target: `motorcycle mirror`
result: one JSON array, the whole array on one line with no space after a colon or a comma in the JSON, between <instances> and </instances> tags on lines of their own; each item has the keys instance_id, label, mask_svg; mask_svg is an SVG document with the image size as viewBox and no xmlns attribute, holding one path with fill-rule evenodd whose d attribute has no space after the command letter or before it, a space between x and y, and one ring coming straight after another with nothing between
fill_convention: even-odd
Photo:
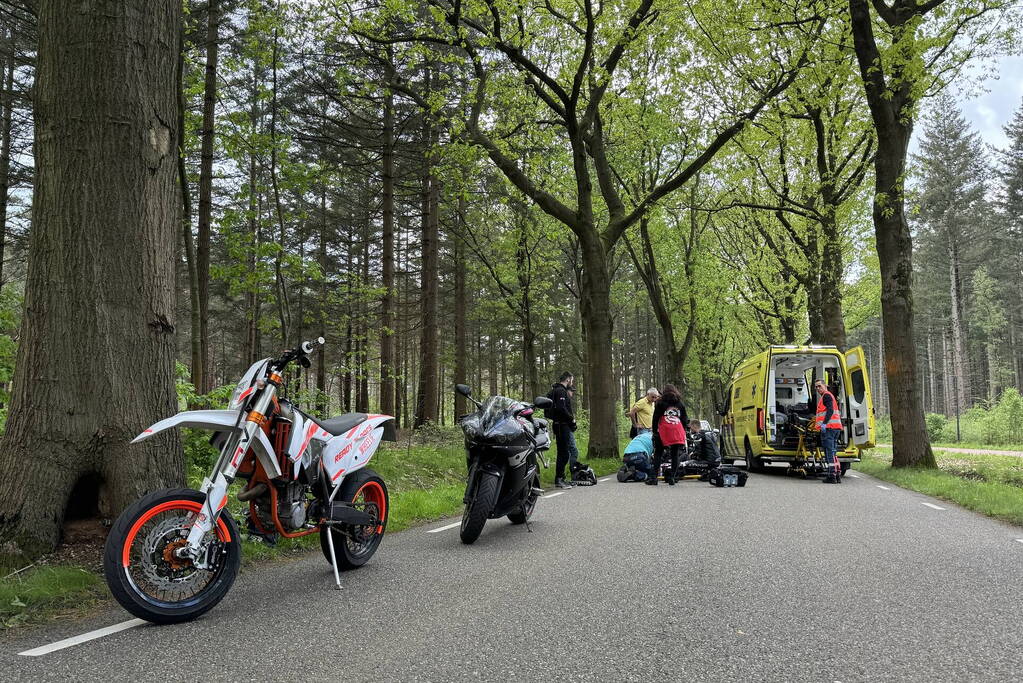
<instances>
[{"instance_id":1,"label":"motorcycle mirror","mask_svg":"<svg viewBox=\"0 0 1023 683\"><path fill-rule=\"evenodd\" d=\"M533 405L538 408L548 408L553 406L553 401L549 398L545 396L541 396L534 399Z\"/></svg>"},{"instance_id":2,"label":"motorcycle mirror","mask_svg":"<svg viewBox=\"0 0 1023 683\"><path fill-rule=\"evenodd\" d=\"M455 391L460 394L466 397L471 397L471 389L468 385L462 384L455 384Z\"/></svg>"}]
</instances>

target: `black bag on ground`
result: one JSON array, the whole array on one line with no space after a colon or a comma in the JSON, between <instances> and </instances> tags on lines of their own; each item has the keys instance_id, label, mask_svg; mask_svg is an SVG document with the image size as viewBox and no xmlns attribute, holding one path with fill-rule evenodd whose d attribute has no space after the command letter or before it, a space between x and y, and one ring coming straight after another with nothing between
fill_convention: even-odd
<instances>
[{"instance_id":1,"label":"black bag on ground","mask_svg":"<svg viewBox=\"0 0 1023 683\"><path fill-rule=\"evenodd\" d=\"M571 473L571 479L575 484L583 486L589 486L596 485L597 481L597 477L591 467L583 463L577 461L572 463L570 467Z\"/></svg>"},{"instance_id":2,"label":"black bag on ground","mask_svg":"<svg viewBox=\"0 0 1023 683\"><path fill-rule=\"evenodd\" d=\"M718 487L745 487L748 476L746 472L736 467L728 465L722 465L714 469L709 473L708 480L711 485Z\"/></svg>"}]
</instances>

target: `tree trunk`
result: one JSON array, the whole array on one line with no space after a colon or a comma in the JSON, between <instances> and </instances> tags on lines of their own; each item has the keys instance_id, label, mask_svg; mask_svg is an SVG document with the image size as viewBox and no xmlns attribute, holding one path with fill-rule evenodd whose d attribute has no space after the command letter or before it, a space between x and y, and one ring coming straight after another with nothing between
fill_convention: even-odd
<instances>
[{"instance_id":1,"label":"tree trunk","mask_svg":"<svg viewBox=\"0 0 1023 683\"><path fill-rule=\"evenodd\" d=\"M949 244L948 253L950 261L950 287L952 348L954 359L954 366L949 369L957 375L957 390L955 398L958 414L962 413L969 407L971 396L970 380L964 340L963 325L964 316L962 308L963 297L961 281L958 245L953 242Z\"/></svg>"},{"instance_id":2,"label":"tree trunk","mask_svg":"<svg viewBox=\"0 0 1023 683\"><path fill-rule=\"evenodd\" d=\"M46 552L57 545L72 491L81 480L73 510L78 514L112 516L147 491L182 484L183 461L176 433L164 433L130 449L127 442L149 425L176 409L174 362L174 251L181 220L176 161L178 122L175 75L182 4L165 0L123 0L117 3L83 4L70 13L65 2L41 0L38 6L39 38L35 93L35 179L25 309L8 428L0 446L0 465L7 474L0 482L0 537L5 540L4 554Z\"/></svg>"},{"instance_id":3,"label":"tree trunk","mask_svg":"<svg viewBox=\"0 0 1023 683\"><path fill-rule=\"evenodd\" d=\"M327 250L327 235L328 229L326 193L326 187L320 187L320 212L321 220L318 250L318 259L321 271L321 282L319 295L318 326L318 334L326 340L327 334L329 280ZM325 351L321 351L316 361L316 389L317 393L316 410L320 417L328 417L329 401L326 392L327 358Z\"/></svg>"},{"instance_id":4,"label":"tree trunk","mask_svg":"<svg viewBox=\"0 0 1023 683\"><path fill-rule=\"evenodd\" d=\"M929 404L929 412L937 412L936 403L936 369L933 360L933 339L932 330L928 327L927 336L927 374L928 378L930 399Z\"/></svg>"},{"instance_id":5,"label":"tree trunk","mask_svg":"<svg viewBox=\"0 0 1023 683\"><path fill-rule=\"evenodd\" d=\"M847 341L843 313L841 288L843 277L842 240L833 215L829 211L821 223L824 245L821 262L820 279L820 330L822 343L836 346L841 351L847 350Z\"/></svg>"},{"instance_id":6,"label":"tree trunk","mask_svg":"<svg viewBox=\"0 0 1023 683\"><path fill-rule=\"evenodd\" d=\"M439 368L438 325L437 321L439 278L439 180L434 174L434 163L432 157L432 149L436 141L436 131L434 126L427 124L424 136L427 148L427 168L423 180L423 227L422 232L421 305L422 327L420 354L420 369L414 425L416 429L428 422L436 423L439 415L438 394Z\"/></svg>"},{"instance_id":7,"label":"tree trunk","mask_svg":"<svg viewBox=\"0 0 1023 683\"><path fill-rule=\"evenodd\" d=\"M882 285L882 313L886 354L885 363L889 390L893 436L893 467L920 466L935 468L936 464L929 442L922 407L915 345L912 288L912 237L905 217L903 184L908 146L912 130L912 84L907 79L912 78L897 66L887 76L893 84L886 84L880 53L874 39L872 21L866 0L849 0L853 40L867 99L877 134L877 152L875 158L875 192L873 206L873 218ZM896 30L896 39L913 40L904 32L916 30L908 15Z\"/></svg>"},{"instance_id":8,"label":"tree trunk","mask_svg":"<svg viewBox=\"0 0 1023 683\"><path fill-rule=\"evenodd\" d=\"M382 284L380 348L380 410L383 415L395 415L395 370L394 366L395 344L394 249L394 109L392 92L388 90L385 94L383 112L382 187Z\"/></svg>"},{"instance_id":9,"label":"tree trunk","mask_svg":"<svg viewBox=\"0 0 1023 683\"><path fill-rule=\"evenodd\" d=\"M0 132L0 289L3 285L3 271L6 246L8 196L10 183L11 139L13 116L13 94L15 58L15 36L13 28L8 31L10 51L0 72Z\"/></svg>"},{"instance_id":10,"label":"tree trunk","mask_svg":"<svg viewBox=\"0 0 1023 683\"><path fill-rule=\"evenodd\" d=\"M217 83L219 0L209 0L206 46L206 56L203 113L203 127L201 133L200 176L199 182L197 264L199 316L200 323L199 336L202 361L196 387L200 393L206 393L213 388L210 370L209 327L210 248L211 240L211 205L215 111Z\"/></svg>"},{"instance_id":11,"label":"tree trunk","mask_svg":"<svg viewBox=\"0 0 1023 683\"><path fill-rule=\"evenodd\" d=\"M585 391L590 409L590 427L588 449L588 458L618 458L618 435L612 359L612 323L610 297L610 278L606 252L600 237L595 236L580 239L583 268L580 295L581 314L584 322L587 369L585 380Z\"/></svg>"},{"instance_id":12,"label":"tree trunk","mask_svg":"<svg viewBox=\"0 0 1023 683\"><path fill-rule=\"evenodd\" d=\"M179 33L179 52L177 70L178 135L178 182L182 200L181 234L188 279L190 316L190 328L191 384L197 389L201 388L204 363L200 341L201 318L199 304L197 260L191 225L192 203L187 172L185 153L185 102L183 81L185 56L184 37L184 28Z\"/></svg>"}]
</instances>

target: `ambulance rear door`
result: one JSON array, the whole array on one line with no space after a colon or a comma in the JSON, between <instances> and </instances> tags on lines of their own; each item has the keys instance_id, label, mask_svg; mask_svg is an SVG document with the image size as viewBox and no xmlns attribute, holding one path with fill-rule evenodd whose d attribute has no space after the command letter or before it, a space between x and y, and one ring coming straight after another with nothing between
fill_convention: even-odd
<instances>
[{"instance_id":1,"label":"ambulance rear door","mask_svg":"<svg viewBox=\"0 0 1023 683\"><path fill-rule=\"evenodd\" d=\"M845 353L847 377L846 385L848 397L848 416L851 420L852 444L862 449L875 447L875 424L871 392L865 357L862 346L858 346Z\"/></svg>"}]
</instances>

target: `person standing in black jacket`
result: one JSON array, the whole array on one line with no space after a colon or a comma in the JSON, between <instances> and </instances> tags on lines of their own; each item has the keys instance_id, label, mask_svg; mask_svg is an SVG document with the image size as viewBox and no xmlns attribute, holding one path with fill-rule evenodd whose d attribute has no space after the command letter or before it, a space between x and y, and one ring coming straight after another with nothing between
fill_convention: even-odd
<instances>
[{"instance_id":1,"label":"person standing in black jacket","mask_svg":"<svg viewBox=\"0 0 1023 683\"><path fill-rule=\"evenodd\" d=\"M547 409L547 415L553 422L553 434L556 441L557 452L555 474L555 487L560 488L572 488L571 482L565 480L565 470L569 461L569 442L572 437L572 432L575 422L570 398L568 394L568 388L572 386L575 377L569 372L564 372L558 382L554 384L552 389L548 396L553 402L553 406Z\"/></svg>"},{"instance_id":2,"label":"person standing in black jacket","mask_svg":"<svg viewBox=\"0 0 1023 683\"><path fill-rule=\"evenodd\" d=\"M660 391L660 397L655 405L652 422L653 443L655 447L653 475L645 483L649 485L656 485L664 453L666 449L670 454L672 466L665 479L669 485L675 485L681 451L686 442L685 426L688 422L688 415L679 393L674 385L668 384Z\"/></svg>"}]
</instances>

